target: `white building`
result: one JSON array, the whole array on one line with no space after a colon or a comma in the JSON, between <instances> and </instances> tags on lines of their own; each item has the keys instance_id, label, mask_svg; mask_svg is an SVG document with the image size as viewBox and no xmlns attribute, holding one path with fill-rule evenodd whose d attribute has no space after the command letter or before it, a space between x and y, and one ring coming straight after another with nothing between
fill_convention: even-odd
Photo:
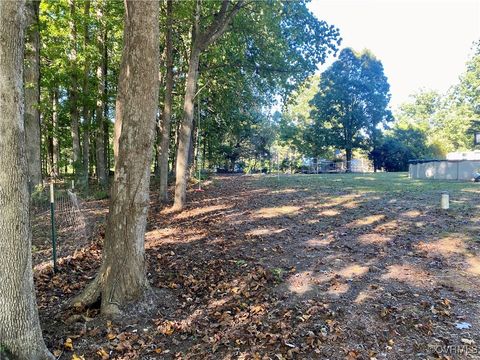
<instances>
[{"instance_id":1,"label":"white building","mask_svg":"<svg viewBox=\"0 0 480 360\"><path fill-rule=\"evenodd\" d=\"M447 160L480 160L480 150L474 150L476 151L456 152L452 152L447 154L446 157Z\"/></svg>"}]
</instances>

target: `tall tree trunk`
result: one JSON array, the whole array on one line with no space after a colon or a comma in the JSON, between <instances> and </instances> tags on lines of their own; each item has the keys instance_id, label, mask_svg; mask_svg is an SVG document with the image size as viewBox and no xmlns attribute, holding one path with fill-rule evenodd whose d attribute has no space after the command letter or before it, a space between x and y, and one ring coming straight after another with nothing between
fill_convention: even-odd
<instances>
[{"instance_id":1,"label":"tall tree trunk","mask_svg":"<svg viewBox=\"0 0 480 360\"><path fill-rule=\"evenodd\" d=\"M120 126L116 128L118 141L116 146L115 163L115 175L111 193L111 199L104 245L102 266L96 278L74 302L89 304L101 297L101 310L106 316L119 314L123 305L140 297L149 286L145 273L144 243L149 197L149 189L151 154L153 149L155 118L158 106L159 36L159 1L149 1L127 0L126 4L124 32L124 43L117 99L117 120L120 120Z\"/></svg>"},{"instance_id":2,"label":"tall tree trunk","mask_svg":"<svg viewBox=\"0 0 480 360\"><path fill-rule=\"evenodd\" d=\"M178 148L177 149L176 172L175 196L173 210L182 210L186 202L186 197L188 169L188 161L193 121L194 113L194 105L195 93L197 85L199 60L201 52L208 48L213 43L225 32L229 23L243 5L244 1L238 0L233 6L231 0L223 0L219 12L215 14L213 21L204 31L201 30L200 19L201 1L197 0L194 19L194 23L192 29L192 43L189 61L189 67L186 82L183 114L183 120L180 127Z\"/></svg>"},{"instance_id":3,"label":"tall tree trunk","mask_svg":"<svg viewBox=\"0 0 480 360\"><path fill-rule=\"evenodd\" d=\"M108 118L109 103L108 92L108 31L105 27L104 38L104 51L103 55L105 68L104 71L105 76L104 87L104 96L103 94L104 104L104 147L106 170L107 184L109 180L111 166L111 162L110 149L111 149L110 142L110 122Z\"/></svg>"},{"instance_id":4,"label":"tall tree trunk","mask_svg":"<svg viewBox=\"0 0 480 360\"><path fill-rule=\"evenodd\" d=\"M89 44L90 40L88 25L90 9L90 1L86 0L84 3L84 42L84 47L86 54L84 69L82 89L83 95L82 111L84 128L83 127L82 150L83 159L82 162L82 174L81 185L88 188L90 150L90 131L91 113L88 102L89 80L89 53L86 49Z\"/></svg>"},{"instance_id":5,"label":"tall tree trunk","mask_svg":"<svg viewBox=\"0 0 480 360\"><path fill-rule=\"evenodd\" d=\"M164 107L160 124L160 140L158 156L158 163L160 179L159 186L159 200L162 202L168 202L168 166L169 156L170 134L171 117L173 94L173 43L172 39L173 5L173 0L167 0L167 6L166 10L167 16L166 41L166 67L165 90L165 94Z\"/></svg>"},{"instance_id":6,"label":"tall tree trunk","mask_svg":"<svg viewBox=\"0 0 480 360\"><path fill-rule=\"evenodd\" d=\"M155 155L153 160L154 164L154 173L156 178L159 179L160 175L159 172L159 168L158 164L160 155L161 128L162 114L158 114L156 119L155 138L154 147ZM166 56L166 45L162 53L161 53L159 61L159 69L163 69ZM164 82L165 78L163 75L162 70L160 70L158 76L160 89L164 86ZM161 102L160 97L161 97L159 92L159 105Z\"/></svg>"},{"instance_id":7,"label":"tall tree trunk","mask_svg":"<svg viewBox=\"0 0 480 360\"><path fill-rule=\"evenodd\" d=\"M351 148L347 148L345 149L346 153L346 158L347 164L346 168L347 172L350 172L351 170L352 151L352 149Z\"/></svg>"},{"instance_id":8,"label":"tall tree trunk","mask_svg":"<svg viewBox=\"0 0 480 360\"><path fill-rule=\"evenodd\" d=\"M181 120L180 122L177 118L175 122L174 141L174 148L171 155L172 159L171 160L171 166L173 173L173 174L176 178L176 165L175 167L176 162L176 158L179 140L179 133Z\"/></svg>"},{"instance_id":9,"label":"tall tree trunk","mask_svg":"<svg viewBox=\"0 0 480 360\"><path fill-rule=\"evenodd\" d=\"M194 113L194 101L197 84L198 74L198 70L200 51L194 47L191 52L189 63L189 67L186 82L184 105L183 113L184 112L183 120L180 126L178 136L178 143L176 163L176 173L175 196L173 209L180 210L185 206L186 200L186 194L188 170L188 162Z\"/></svg>"},{"instance_id":10,"label":"tall tree trunk","mask_svg":"<svg viewBox=\"0 0 480 360\"><path fill-rule=\"evenodd\" d=\"M89 130L91 119L90 111L87 106L83 106L82 111L83 115L84 123L82 135L82 161L81 184L82 187L88 188L89 168L90 164L89 160L90 148L90 132Z\"/></svg>"},{"instance_id":11,"label":"tall tree trunk","mask_svg":"<svg viewBox=\"0 0 480 360\"><path fill-rule=\"evenodd\" d=\"M25 83L25 128L26 144L27 160L29 175L29 188L31 190L42 182L41 156L40 115L39 109L40 99L39 83L40 77L40 55L39 8L40 1L34 0L29 0L26 4L26 13L28 30L26 36L26 43L24 75Z\"/></svg>"},{"instance_id":12,"label":"tall tree trunk","mask_svg":"<svg viewBox=\"0 0 480 360\"><path fill-rule=\"evenodd\" d=\"M188 172L189 170L188 178L191 178L195 176L196 156L195 158L196 148L196 139L197 127L198 121L194 115L194 119L192 123L192 127L190 143L188 157Z\"/></svg>"},{"instance_id":13,"label":"tall tree trunk","mask_svg":"<svg viewBox=\"0 0 480 360\"><path fill-rule=\"evenodd\" d=\"M155 151L154 162L154 175L156 179L160 179L160 171L159 162L160 152L161 130L160 131L161 125L161 115L157 118L156 125L156 136L154 146ZM162 84L160 84L160 89L162 86Z\"/></svg>"},{"instance_id":14,"label":"tall tree trunk","mask_svg":"<svg viewBox=\"0 0 480 360\"><path fill-rule=\"evenodd\" d=\"M107 67L106 60L105 34L107 30L103 22L103 9L105 5L105 1L104 0L97 10L97 18L101 25L98 31L97 40L98 48L99 52L102 56L101 60L97 67L97 73L96 71L98 85L97 86L96 119L96 130L95 134L96 148L96 168L98 183L104 188L107 184L108 175L106 167L106 159L104 139L105 139L104 113L105 109L105 86Z\"/></svg>"},{"instance_id":15,"label":"tall tree trunk","mask_svg":"<svg viewBox=\"0 0 480 360\"><path fill-rule=\"evenodd\" d=\"M54 89L52 96L52 167L51 169L56 176L60 175L59 174L59 167L60 153L58 135L58 89Z\"/></svg>"},{"instance_id":16,"label":"tall tree trunk","mask_svg":"<svg viewBox=\"0 0 480 360\"><path fill-rule=\"evenodd\" d=\"M70 66L70 73L69 108L71 124L72 148L72 164L74 169L76 181L81 184L82 178L82 172L83 168L82 165L80 141L79 122L79 109L78 111L79 104L78 85L77 62L77 32L75 16L76 16L76 7L75 0L69 0L70 12L70 18L69 22L70 32L71 51L69 56Z\"/></svg>"},{"instance_id":17,"label":"tall tree trunk","mask_svg":"<svg viewBox=\"0 0 480 360\"><path fill-rule=\"evenodd\" d=\"M31 252L31 236L29 206L28 175L25 140L24 115L23 65L24 57L24 18L25 4L23 0L0 1L0 175L0 261L2 268L0 275L0 344L10 352L13 358L24 359L54 359L47 349L43 340L38 316L33 279Z\"/></svg>"}]
</instances>

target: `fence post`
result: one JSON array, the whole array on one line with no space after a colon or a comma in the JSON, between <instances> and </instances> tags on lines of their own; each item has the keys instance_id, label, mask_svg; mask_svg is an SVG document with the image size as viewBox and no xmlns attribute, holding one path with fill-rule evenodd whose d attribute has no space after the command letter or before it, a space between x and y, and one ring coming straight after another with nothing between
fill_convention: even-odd
<instances>
[{"instance_id":1,"label":"fence post","mask_svg":"<svg viewBox=\"0 0 480 360\"><path fill-rule=\"evenodd\" d=\"M50 185L50 206L51 226L51 230L52 250L53 270L55 274L58 271L57 266L56 242L55 216L54 211L55 202L54 197L54 186L53 181Z\"/></svg>"}]
</instances>

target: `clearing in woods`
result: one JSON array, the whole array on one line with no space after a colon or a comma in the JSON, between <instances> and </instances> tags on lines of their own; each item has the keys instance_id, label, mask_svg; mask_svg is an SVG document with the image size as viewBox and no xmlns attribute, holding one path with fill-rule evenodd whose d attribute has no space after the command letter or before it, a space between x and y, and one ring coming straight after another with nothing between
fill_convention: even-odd
<instances>
[{"instance_id":1,"label":"clearing in woods","mask_svg":"<svg viewBox=\"0 0 480 360\"><path fill-rule=\"evenodd\" d=\"M265 176L215 176L204 192L190 193L191 200L185 212L173 213L161 209L152 201L146 239L148 273L152 286L162 288L159 299L145 308L145 317L126 317L118 322L108 323L96 317L96 309L65 310L63 304L86 285L99 265L102 231L98 231L91 244L60 263L60 273L52 277L45 269L36 271L40 311L48 345L64 358L71 358L74 353L85 358L136 359L140 358L273 359L397 359L478 358L477 346L480 342L480 255L479 228L480 184L409 180L405 174L368 174ZM447 211L439 209L441 191L450 192L451 208Z\"/></svg>"}]
</instances>

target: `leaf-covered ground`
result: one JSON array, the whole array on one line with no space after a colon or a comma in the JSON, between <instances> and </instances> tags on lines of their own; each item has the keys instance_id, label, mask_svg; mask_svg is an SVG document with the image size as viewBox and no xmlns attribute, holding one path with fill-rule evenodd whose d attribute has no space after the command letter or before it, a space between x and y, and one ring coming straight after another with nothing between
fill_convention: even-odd
<instances>
[{"instance_id":1,"label":"leaf-covered ground","mask_svg":"<svg viewBox=\"0 0 480 360\"><path fill-rule=\"evenodd\" d=\"M171 213L156 204L154 191L146 239L149 278L154 290L139 304L128 309L121 320L110 322L99 317L97 309L69 309L64 305L91 280L101 260L102 223L107 203L84 206L90 223L99 222L88 243L81 242L76 251L61 259L59 273L52 277L51 267L38 262L35 269L39 308L47 344L59 359L330 359L479 359L480 341L480 185L472 183L432 182L410 180L403 174L262 176L227 176L214 178L204 192L190 192L188 209L180 213ZM440 193L446 190L451 194L450 211L440 211ZM75 248L75 234L64 241Z\"/></svg>"}]
</instances>

